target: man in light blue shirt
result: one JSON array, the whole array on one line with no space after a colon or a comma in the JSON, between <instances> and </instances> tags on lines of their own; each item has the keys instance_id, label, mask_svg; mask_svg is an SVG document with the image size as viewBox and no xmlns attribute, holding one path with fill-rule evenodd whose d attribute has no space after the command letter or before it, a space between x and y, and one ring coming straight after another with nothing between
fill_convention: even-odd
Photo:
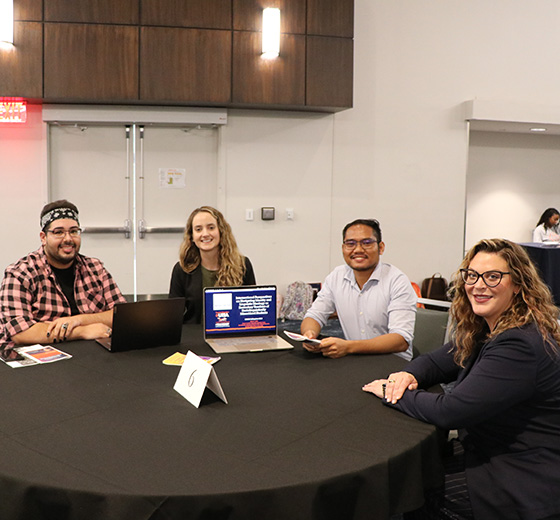
<instances>
[{"instance_id":1,"label":"man in light blue shirt","mask_svg":"<svg viewBox=\"0 0 560 520\"><path fill-rule=\"evenodd\" d=\"M310 338L317 338L322 328L333 313L337 313L346 339L331 337L322 339L318 346L305 341L304 346L308 351L335 358L354 353L394 353L408 360L412 359L412 344L415 321L417 297L407 276L394 266L379 261L385 249L378 220L358 219L346 225L343 231L342 252L347 265L338 266L327 276L315 301L306 314L301 324L301 333Z\"/></svg>"}]
</instances>

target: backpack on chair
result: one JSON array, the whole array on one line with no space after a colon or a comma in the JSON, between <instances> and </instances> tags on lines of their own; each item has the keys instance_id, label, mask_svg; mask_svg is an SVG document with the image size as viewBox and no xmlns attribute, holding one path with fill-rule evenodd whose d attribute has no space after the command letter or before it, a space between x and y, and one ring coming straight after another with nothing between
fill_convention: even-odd
<instances>
[{"instance_id":1,"label":"backpack on chair","mask_svg":"<svg viewBox=\"0 0 560 520\"><path fill-rule=\"evenodd\" d=\"M448 300L447 295L448 284L446 279L442 277L441 273L435 273L432 277L424 279L422 283L421 292L423 298L426 298L445 301Z\"/></svg>"},{"instance_id":2,"label":"backpack on chair","mask_svg":"<svg viewBox=\"0 0 560 520\"><path fill-rule=\"evenodd\" d=\"M301 281L297 281L290 284L287 288L286 295L283 301L279 315L280 319L286 320L302 320L313 301L313 288L307 283Z\"/></svg>"},{"instance_id":3,"label":"backpack on chair","mask_svg":"<svg viewBox=\"0 0 560 520\"><path fill-rule=\"evenodd\" d=\"M449 301L447 294L448 288L449 288L447 280L439 273L435 273L432 277L424 279L422 283L421 290L422 297L435 300ZM426 305L426 309L434 309L438 310L438 307Z\"/></svg>"}]
</instances>

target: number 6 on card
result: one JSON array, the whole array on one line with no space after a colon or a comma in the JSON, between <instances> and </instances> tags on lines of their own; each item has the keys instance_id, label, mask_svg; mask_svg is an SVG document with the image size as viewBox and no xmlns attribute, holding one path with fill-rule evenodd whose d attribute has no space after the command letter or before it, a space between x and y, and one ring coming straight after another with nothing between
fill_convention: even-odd
<instances>
[{"instance_id":1,"label":"number 6 on card","mask_svg":"<svg viewBox=\"0 0 560 520\"><path fill-rule=\"evenodd\" d=\"M173 388L198 409L206 387L227 404L228 402L219 381L213 366L193 353L189 350L183 363L177 379Z\"/></svg>"}]
</instances>

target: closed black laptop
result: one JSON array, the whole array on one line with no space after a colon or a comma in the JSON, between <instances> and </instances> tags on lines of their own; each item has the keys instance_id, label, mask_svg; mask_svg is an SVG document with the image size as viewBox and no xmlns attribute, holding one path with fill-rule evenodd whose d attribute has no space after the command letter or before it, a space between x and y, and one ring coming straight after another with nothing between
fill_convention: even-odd
<instances>
[{"instance_id":1,"label":"closed black laptop","mask_svg":"<svg viewBox=\"0 0 560 520\"><path fill-rule=\"evenodd\" d=\"M98 339L97 342L112 352L149 348L164 345L173 345L179 343L181 339L185 298L172 298L170 299L151 300L129 303L116 304L114 308L112 332L112 337Z\"/></svg>"}]
</instances>

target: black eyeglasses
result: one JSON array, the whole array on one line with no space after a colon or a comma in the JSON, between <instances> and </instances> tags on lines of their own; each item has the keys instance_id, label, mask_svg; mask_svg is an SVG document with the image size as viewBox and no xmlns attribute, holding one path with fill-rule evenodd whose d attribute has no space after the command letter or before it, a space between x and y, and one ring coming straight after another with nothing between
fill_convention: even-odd
<instances>
[{"instance_id":1,"label":"black eyeglasses","mask_svg":"<svg viewBox=\"0 0 560 520\"><path fill-rule=\"evenodd\" d=\"M69 234L71 238L75 238L80 236L82 231L80 228L72 228L68 230L66 230L61 228L57 228L53 230L48 230L45 232L50 233L56 238L61 238L65 237L66 234Z\"/></svg>"},{"instance_id":2,"label":"black eyeglasses","mask_svg":"<svg viewBox=\"0 0 560 520\"><path fill-rule=\"evenodd\" d=\"M487 271L483 273L478 273L477 271L470 269L460 269L461 276L465 284L470 285L475 285L480 278L482 278L484 282L488 287L492 288L498 286L502 280L504 275L509 275L511 272L503 272L496 270Z\"/></svg>"},{"instance_id":3,"label":"black eyeglasses","mask_svg":"<svg viewBox=\"0 0 560 520\"><path fill-rule=\"evenodd\" d=\"M349 239L343 241L343 247L348 250L352 250L356 248L359 243L363 249L369 249L373 247L377 242L377 240L368 238L367 239L357 240Z\"/></svg>"}]
</instances>

